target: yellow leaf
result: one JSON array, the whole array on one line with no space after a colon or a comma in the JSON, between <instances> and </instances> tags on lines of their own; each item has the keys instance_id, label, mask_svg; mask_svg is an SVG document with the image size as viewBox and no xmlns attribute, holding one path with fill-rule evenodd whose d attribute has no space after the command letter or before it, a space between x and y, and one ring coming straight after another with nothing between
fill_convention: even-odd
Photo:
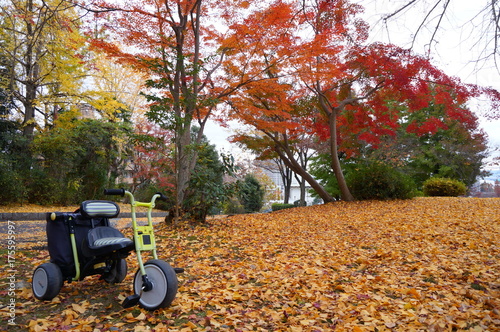
<instances>
[{"instance_id":1,"label":"yellow leaf","mask_svg":"<svg viewBox=\"0 0 500 332\"><path fill-rule=\"evenodd\" d=\"M291 326L290 329L291 332L301 332L303 331L302 327L298 326Z\"/></svg>"},{"instance_id":2,"label":"yellow leaf","mask_svg":"<svg viewBox=\"0 0 500 332\"><path fill-rule=\"evenodd\" d=\"M312 324L315 323L315 320L301 320L300 323L302 325L307 326Z\"/></svg>"},{"instance_id":3,"label":"yellow leaf","mask_svg":"<svg viewBox=\"0 0 500 332\"><path fill-rule=\"evenodd\" d=\"M413 308L413 305L411 303L407 303L404 305L404 309L409 310Z\"/></svg>"},{"instance_id":4,"label":"yellow leaf","mask_svg":"<svg viewBox=\"0 0 500 332\"><path fill-rule=\"evenodd\" d=\"M234 292L232 295L232 299L236 301L242 301L243 298L241 294L237 292Z\"/></svg>"},{"instance_id":5,"label":"yellow leaf","mask_svg":"<svg viewBox=\"0 0 500 332\"><path fill-rule=\"evenodd\" d=\"M391 329L397 326L397 324L393 322L386 322L385 325L386 327Z\"/></svg>"},{"instance_id":6,"label":"yellow leaf","mask_svg":"<svg viewBox=\"0 0 500 332\"><path fill-rule=\"evenodd\" d=\"M317 270L314 268L308 268L305 270L306 274L313 275L317 273Z\"/></svg>"},{"instance_id":7,"label":"yellow leaf","mask_svg":"<svg viewBox=\"0 0 500 332\"><path fill-rule=\"evenodd\" d=\"M79 313L81 314L85 313L86 310L87 309L82 306L78 304L74 303L72 305L73 310L74 310Z\"/></svg>"},{"instance_id":8,"label":"yellow leaf","mask_svg":"<svg viewBox=\"0 0 500 332\"><path fill-rule=\"evenodd\" d=\"M418 292L415 288L412 288L405 293L408 295L410 295L417 299L421 298L420 297L420 294Z\"/></svg>"}]
</instances>

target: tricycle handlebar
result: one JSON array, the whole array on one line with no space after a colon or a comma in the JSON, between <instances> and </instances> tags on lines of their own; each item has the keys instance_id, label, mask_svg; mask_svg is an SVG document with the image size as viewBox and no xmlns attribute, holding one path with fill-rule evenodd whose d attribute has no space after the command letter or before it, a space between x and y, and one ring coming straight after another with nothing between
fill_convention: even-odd
<instances>
[{"instance_id":1,"label":"tricycle handlebar","mask_svg":"<svg viewBox=\"0 0 500 332\"><path fill-rule=\"evenodd\" d=\"M163 193L159 192L155 193L160 196L157 198L164 201L165 201L169 200L168 199Z\"/></svg>"},{"instance_id":2,"label":"tricycle handlebar","mask_svg":"<svg viewBox=\"0 0 500 332\"><path fill-rule=\"evenodd\" d=\"M124 196L125 194L125 189L121 188L122 189L105 189L104 191L104 195L115 195Z\"/></svg>"},{"instance_id":3,"label":"tricycle handlebar","mask_svg":"<svg viewBox=\"0 0 500 332\"><path fill-rule=\"evenodd\" d=\"M132 203L134 202L134 198L132 193L122 188L120 189L105 189L104 191L104 195L116 195L124 197L122 196L128 195L131 199ZM151 203L154 203L154 200L159 199L166 201L169 199L163 194L164 193L159 192L154 195L153 196Z\"/></svg>"}]
</instances>

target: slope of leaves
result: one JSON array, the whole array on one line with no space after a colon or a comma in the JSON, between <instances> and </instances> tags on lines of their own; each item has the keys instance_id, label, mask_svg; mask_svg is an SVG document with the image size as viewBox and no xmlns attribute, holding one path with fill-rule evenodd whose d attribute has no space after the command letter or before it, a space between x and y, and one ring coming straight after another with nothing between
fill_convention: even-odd
<instances>
[{"instance_id":1,"label":"slope of leaves","mask_svg":"<svg viewBox=\"0 0 500 332\"><path fill-rule=\"evenodd\" d=\"M129 294L136 267L131 256L129 260L129 274L122 285L109 286L93 278L65 286L57 298L51 302L43 303L35 301L27 288L19 290L19 320L32 331L53 330L108 331L112 330L199 331L229 330L242 331L495 331L500 325L500 199L446 198L420 198L412 200L383 202L369 201L348 203L340 202L263 214L243 215L213 219L204 227L169 228L163 225L158 225L160 255L174 266L185 267L186 273L179 275L180 285L178 295L172 307L151 313L137 308L124 310L119 307L120 298ZM47 258L47 252L27 249L17 254L29 257L19 267L28 282L33 268Z\"/></svg>"}]
</instances>

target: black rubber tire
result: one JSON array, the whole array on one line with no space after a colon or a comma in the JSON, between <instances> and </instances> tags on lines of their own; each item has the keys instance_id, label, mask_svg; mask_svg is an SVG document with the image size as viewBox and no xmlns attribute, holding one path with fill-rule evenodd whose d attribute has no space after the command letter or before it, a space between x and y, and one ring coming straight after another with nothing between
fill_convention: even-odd
<instances>
[{"instance_id":1,"label":"black rubber tire","mask_svg":"<svg viewBox=\"0 0 500 332\"><path fill-rule=\"evenodd\" d=\"M102 276L102 279L108 283L113 284L117 283L121 283L125 278L127 274L128 270L126 259L121 259L113 261L113 263L112 270L107 274Z\"/></svg>"},{"instance_id":2,"label":"black rubber tire","mask_svg":"<svg viewBox=\"0 0 500 332\"><path fill-rule=\"evenodd\" d=\"M152 282L153 286L152 290L142 293L139 304L144 309L152 311L161 308L170 306L176 296L178 288L178 282L175 271L169 264L161 260L152 259L144 264L148 280ZM135 294L141 294L141 290L143 283L140 270L139 268L134 277L134 290Z\"/></svg>"},{"instance_id":3,"label":"black rubber tire","mask_svg":"<svg viewBox=\"0 0 500 332\"><path fill-rule=\"evenodd\" d=\"M44 263L36 268L33 274L32 281L32 291L34 296L39 300L51 300L58 295L62 287L64 281L62 273L58 265L51 263Z\"/></svg>"},{"instance_id":4,"label":"black rubber tire","mask_svg":"<svg viewBox=\"0 0 500 332\"><path fill-rule=\"evenodd\" d=\"M114 282L115 283L120 283L124 280L127 275L128 270L127 261L124 259L120 259L117 263L116 268L115 266L116 272L116 276Z\"/></svg>"}]
</instances>

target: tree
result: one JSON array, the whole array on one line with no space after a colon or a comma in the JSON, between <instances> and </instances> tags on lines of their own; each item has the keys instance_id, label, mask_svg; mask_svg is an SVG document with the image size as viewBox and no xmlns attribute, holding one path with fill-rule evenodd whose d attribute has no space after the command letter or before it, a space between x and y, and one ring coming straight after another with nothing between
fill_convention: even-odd
<instances>
[{"instance_id":1,"label":"tree","mask_svg":"<svg viewBox=\"0 0 500 332\"><path fill-rule=\"evenodd\" d=\"M273 158L265 157L265 155L257 156L257 158L255 161L255 165L260 168L264 169L272 173L279 173L279 174L283 188L283 192L282 194L284 204L289 204L291 187L293 177L293 173L291 169L285 165L283 161L277 156ZM276 200L282 197L274 195L272 200Z\"/></svg>"},{"instance_id":2,"label":"tree","mask_svg":"<svg viewBox=\"0 0 500 332\"><path fill-rule=\"evenodd\" d=\"M239 42L261 40L265 30L264 46L251 65L263 66L268 58L278 57L282 60L272 67L273 86L267 82L249 93L253 96L265 96L261 102L260 113L252 103L247 103L246 110L238 113L243 119L254 113L254 123L264 129L271 127L282 132L286 130L316 130L319 137L327 140L332 163L331 167L337 180L343 201L353 199L345 180L340 161L342 155L351 156L349 149L341 149L344 141L342 130L362 138L369 145L378 146L381 137L394 134L399 125L399 108L402 104L411 112L418 112L435 100L448 112L460 112L464 103L471 98L484 94L490 98L494 109L498 109L499 93L491 89L464 84L456 78L450 77L431 64L429 60L399 47L380 43L366 44L367 25L355 16L363 10L360 6L344 1L305 1L287 4L277 1L264 10L258 11L246 21L248 37ZM309 96L318 100L318 107L307 117L307 121L297 122L290 116L291 102L298 96L304 98ZM318 185L311 185L326 201L332 200ZM310 176L300 166L293 170L303 176ZM286 45L285 49L276 45ZM265 110L267 117L261 115ZM239 96L243 101L246 96Z\"/></svg>"},{"instance_id":3,"label":"tree","mask_svg":"<svg viewBox=\"0 0 500 332\"><path fill-rule=\"evenodd\" d=\"M130 134L128 125L113 123L92 119L77 119L78 111L70 111L60 114L53 129L37 135L33 143L35 151L42 161L35 168L30 183L30 200L42 203L77 204L83 199L95 199L101 197L104 189L109 186L114 184L121 171L115 168L116 159L122 160L127 159L127 151L119 144Z\"/></svg>"},{"instance_id":4,"label":"tree","mask_svg":"<svg viewBox=\"0 0 500 332\"><path fill-rule=\"evenodd\" d=\"M477 118L470 110L464 108L456 112L445 112L441 106L432 104L427 108L423 109L419 112L408 115L406 124L402 125L404 132L401 138L406 146L412 146L413 150L404 156L400 157L401 162L406 161L405 169L420 186L428 177L437 176L449 178L461 181L469 187L473 185L482 173L483 160L487 157L487 140L483 131L479 129ZM403 149L400 144L400 151L408 151L408 147ZM399 134L397 138L392 141L396 142L399 138Z\"/></svg>"},{"instance_id":5,"label":"tree","mask_svg":"<svg viewBox=\"0 0 500 332\"><path fill-rule=\"evenodd\" d=\"M87 99L89 103L101 113L104 118L107 118L111 121L116 121L116 117L129 120L133 117L135 122L142 122L147 108L148 110L146 99L141 93L144 88L146 77L144 74L128 66L122 65L105 56L105 54L93 52L91 61L92 65L92 70L89 74L92 82L92 89L86 93L90 96Z\"/></svg>"},{"instance_id":6,"label":"tree","mask_svg":"<svg viewBox=\"0 0 500 332\"><path fill-rule=\"evenodd\" d=\"M2 190L0 194L0 200L1 204L5 204L22 202L26 197L26 187L24 181L26 171L32 164L31 155L26 153L28 150L26 140L22 137L20 127L16 122L3 119L0 119L0 186Z\"/></svg>"},{"instance_id":7,"label":"tree","mask_svg":"<svg viewBox=\"0 0 500 332\"><path fill-rule=\"evenodd\" d=\"M265 192L256 178L251 174L247 174L244 179L238 192L238 197L240 201L244 207L246 213L258 212L262 208L263 204L263 200Z\"/></svg>"},{"instance_id":8,"label":"tree","mask_svg":"<svg viewBox=\"0 0 500 332\"><path fill-rule=\"evenodd\" d=\"M169 193L173 191L174 163L172 154L173 148L171 140L173 134L172 131L166 130L144 119L139 119L136 123L134 135L133 134L134 146L133 157L129 167L131 168L133 181L132 188L133 192L141 192L149 186L154 187L154 192L160 191ZM147 191L148 198L150 193Z\"/></svg>"},{"instance_id":9,"label":"tree","mask_svg":"<svg viewBox=\"0 0 500 332\"><path fill-rule=\"evenodd\" d=\"M255 74L250 72L227 73L223 76L219 70L223 62L235 61L231 57L231 47L224 40L224 34L218 31L212 24L213 17L222 13L221 20L229 21L237 17L232 15L230 11L248 7L248 1L171 0L165 1L150 0L129 2L125 5L97 2L84 6L96 14L96 22L103 24L108 35L104 36L95 35L94 46L123 63L129 64L149 74L147 85L150 90L145 94L150 104L149 118L166 129L174 130L175 159L176 214L180 214L180 208L186 196L191 175L197 160L197 147L201 142L206 122L220 101L248 82L254 79ZM191 127L194 122L201 128L193 141L191 134ZM105 41L110 34L116 42L112 43Z\"/></svg>"},{"instance_id":10,"label":"tree","mask_svg":"<svg viewBox=\"0 0 500 332\"><path fill-rule=\"evenodd\" d=\"M233 109L240 109L242 113L251 109L249 113L239 119L244 119L246 124L254 126L258 131L250 135L245 133L234 135L233 140L242 146L254 152L260 160L273 160L281 175L284 188L284 203L288 205L293 175L300 186L300 204L305 205L306 187L306 176L297 176L304 173L300 170L307 170L309 161L316 152L317 146L313 131L295 130L294 125L290 127L281 125L287 121L280 117L279 111L275 110L282 105L274 102L273 98L283 98L272 92L277 87L267 81L266 85L270 85L269 92L264 95L259 92L253 95L248 92L243 104L236 102L232 103ZM297 124L306 125L308 114L314 106L314 102L310 100L295 100L291 106L292 110L287 111L288 120ZM260 123L267 120L268 125ZM311 179L309 183L315 184Z\"/></svg>"},{"instance_id":11,"label":"tree","mask_svg":"<svg viewBox=\"0 0 500 332\"><path fill-rule=\"evenodd\" d=\"M18 112L21 116L22 122L23 135L31 141L38 124L37 115L41 116L46 124L51 122L54 115L59 109L67 107L73 97L78 94L84 74L82 63L84 40L78 30L78 18L71 3L65 0L40 1L36 0L10 0L2 3L0 9L2 16L2 29L0 35L0 51L11 66L7 79L1 82L5 85L15 103Z\"/></svg>"},{"instance_id":12,"label":"tree","mask_svg":"<svg viewBox=\"0 0 500 332\"><path fill-rule=\"evenodd\" d=\"M424 108L417 112L410 112L405 108L400 108L398 116L400 125L395 132L380 137L379 143L375 145L369 138L366 142L366 135L344 133L342 145L353 157L343 161L342 167L350 178L361 169L371 169L366 167L380 163L401 171L412 178L420 190L424 181L434 176L445 177L461 181L470 187L475 183L478 176L482 174L482 161L486 156L486 138L478 126L477 118L471 111L464 107L446 112L442 106L430 103L428 107ZM330 180L331 175L326 165L328 165L327 156L323 155L315 160L313 173L334 195L338 189L336 182Z\"/></svg>"},{"instance_id":13,"label":"tree","mask_svg":"<svg viewBox=\"0 0 500 332\"><path fill-rule=\"evenodd\" d=\"M379 23L383 25L386 31L395 31L392 24L411 16L413 24L406 27L411 48L415 48L417 43L424 45L427 54L436 52L436 47L442 39L446 38L445 32L449 30L459 32L462 42L473 40L470 47L475 50L476 57L468 60L484 65L487 61L491 61L496 67L498 72L498 59L500 40L500 26L497 21L500 16L500 7L497 1L493 0L471 3L473 6L465 7L465 3L453 0L436 1L422 0L413 0L402 3L394 2L377 2L378 8L385 8L384 13L375 13L380 18ZM399 34L401 29L397 29Z\"/></svg>"},{"instance_id":14,"label":"tree","mask_svg":"<svg viewBox=\"0 0 500 332\"><path fill-rule=\"evenodd\" d=\"M214 145L210 144L204 135L202 145L198 147L198 160L191 176L187 192L186 198L183 203L183 209L189 217L198 222L205 222L206 218L209 213L215 214L219 212L225 203L234 193L237 183L225 182L224 179L225 174L231 176L234 171L233 162L231 157L223 155L219 156ZM193 133L196 133L196 127Z\"/></svg>"},{"instance_id":15,"label":"tree","mask_svg":"<svg viewBox=\"0 0 500 332\"><path fill-rule=\"evenodd\" d=\"M11 63L9 61L8 57L1 53L0 54L0 115L2 119L6 119L10 115L13 110L14 106L11 93L8 89L8 84L5 83L9 80L9 73L12 69Z\"/></svg>"}]
</instances>

